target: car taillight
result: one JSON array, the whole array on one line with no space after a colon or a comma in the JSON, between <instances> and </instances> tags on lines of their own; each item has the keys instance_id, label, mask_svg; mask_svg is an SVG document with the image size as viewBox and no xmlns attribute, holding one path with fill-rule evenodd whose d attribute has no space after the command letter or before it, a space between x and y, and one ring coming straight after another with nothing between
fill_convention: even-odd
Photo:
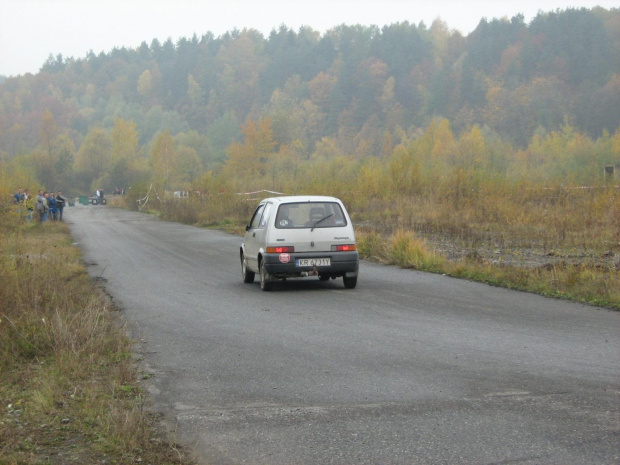
<instances>
[{"instance_id":1,"label":"car taillight","mask_svg":"<svg viewBox=\"0 0 620 465\"><path fill-rule=\"evenodd\" d=\"M337 251L353 251L357 250L356 245L352 244L353 245L337 245L336 248Z\"/></svg>"},{"instance_id":2,"label":"car taillight","mask_svg":"<svg viewBox=\"0 0 620 465\"><path fill-rule=\"evenodd\" d=\"M278 247L267 247L267 253L293 253L294 251L294 247L292 246L280 246Z\"/></svg>"}]
</instances>

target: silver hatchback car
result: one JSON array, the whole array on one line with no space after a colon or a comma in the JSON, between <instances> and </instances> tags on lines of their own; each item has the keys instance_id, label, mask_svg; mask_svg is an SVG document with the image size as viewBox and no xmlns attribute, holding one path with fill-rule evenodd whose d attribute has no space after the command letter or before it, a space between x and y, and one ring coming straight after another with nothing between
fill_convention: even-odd
<instances>
[{"instance_id":1,"label":"silver hatchback car","mask_svg":"<svg viewBox=\"0 0 620 465\"><path fill-rule=\"evenodd\" d=\"M240 256L243 281L251 284L259 273L261 289L265 291L271 290L274 282L288 278L296 278L315 276L322 281L342 277L345 288L352 289L356 287L359 267L359 259L353 226L349 216L342 202L338 198L323 196L288 196L263 199L259 204L246 228L246 234L240 248Z\"/></svg>"}]
</instances>

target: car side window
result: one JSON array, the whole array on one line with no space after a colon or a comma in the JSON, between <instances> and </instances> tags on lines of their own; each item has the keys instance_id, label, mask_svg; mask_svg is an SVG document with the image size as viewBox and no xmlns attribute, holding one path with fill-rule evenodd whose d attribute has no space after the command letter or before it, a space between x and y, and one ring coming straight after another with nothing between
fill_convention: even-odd
<instances>
[{"instance_id":1,"label":"car side window","mask_svg":"<svg viewBox=\"0 0 620 465\"><path fill-rule=\"evenodd\" d=\"M250 223L250 227L251 229L255 229L259 227L259 223L264 209L265 209L265 204L260 204L254 214Z\"/></svg>"},{"instance_id":2,"label":"car side window","mask_svg":"<svg viewBox=\"0 0 620 465\"><path fill-rule=\"evenodd\" d=\"M266 227L269 220L270 214L271 213L273 204L268 202L265 206L265 207L260 220L259 225L260 228L264 228Z\"/></svg>"},{"instance_id":3,"label":"car side window","mask_svg":"<svg viewBox=\"0 0 620 465\"><path fill-rule=\"evenodd\" d=\"M285 229L294 228L294 222L291 216L292 212L290 210L292 204L283 204L279 207L275 223L276 228Z\"/></svg>"},{"instance_id":4,"label":"car side window","mask_svg":"<svg viewBox=\"0 0 620 465\"><path fill-rule=\"evenodd\" d=\"M339 205L334 205L333 211L334 215L334 225L339 226L344 226L346 225L346 221L343 215L343 213Z\"/></svg>"}]
</instances>

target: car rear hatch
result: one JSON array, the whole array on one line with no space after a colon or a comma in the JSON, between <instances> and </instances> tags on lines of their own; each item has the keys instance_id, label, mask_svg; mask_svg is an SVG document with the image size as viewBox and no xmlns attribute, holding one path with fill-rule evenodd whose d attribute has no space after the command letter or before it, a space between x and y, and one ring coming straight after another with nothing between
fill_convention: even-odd
<instances>
[{"instance_id":1,"label":"car rear hatch","mask_svg":"<svg viewBox=\"0 0 620 465\"><path fill-rule=\"evenodd\" d=\"M355 239L351 226L343 227L317 228L311 229L312 228L281 230L275 230L272 237L269 241L269 246L293 246L295 253L330 252L336 251L335 246L342 245L355 244Z\"/></svg>"}]
</instances>

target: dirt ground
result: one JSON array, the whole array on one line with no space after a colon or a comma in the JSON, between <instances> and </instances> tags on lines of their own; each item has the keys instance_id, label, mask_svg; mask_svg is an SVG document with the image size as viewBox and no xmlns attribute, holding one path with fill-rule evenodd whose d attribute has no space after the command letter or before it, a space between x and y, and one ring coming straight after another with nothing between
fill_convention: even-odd
<instances>
[{"instance_id":1,"label":"dirt ground","mask_svg":"<svg viewBox=\"0 0 620 465\"><path fill-rule=\"evenodd\" d=\"M503 264L513 266L529 268L546 267L560 264L585 265L598 268L602 267L620 270L620 244L617 245L616 250L609 250L601 252L582 249L565 249L559 248L550 250L541 248L516 246L510 247L502 247L495 244L485 244L474 246L469 246L454 240L433 235L425 237L429 246L435 251L451 260L459 260L465 258L474 258L495 265Z\"/></svg>"}]
</instances>

